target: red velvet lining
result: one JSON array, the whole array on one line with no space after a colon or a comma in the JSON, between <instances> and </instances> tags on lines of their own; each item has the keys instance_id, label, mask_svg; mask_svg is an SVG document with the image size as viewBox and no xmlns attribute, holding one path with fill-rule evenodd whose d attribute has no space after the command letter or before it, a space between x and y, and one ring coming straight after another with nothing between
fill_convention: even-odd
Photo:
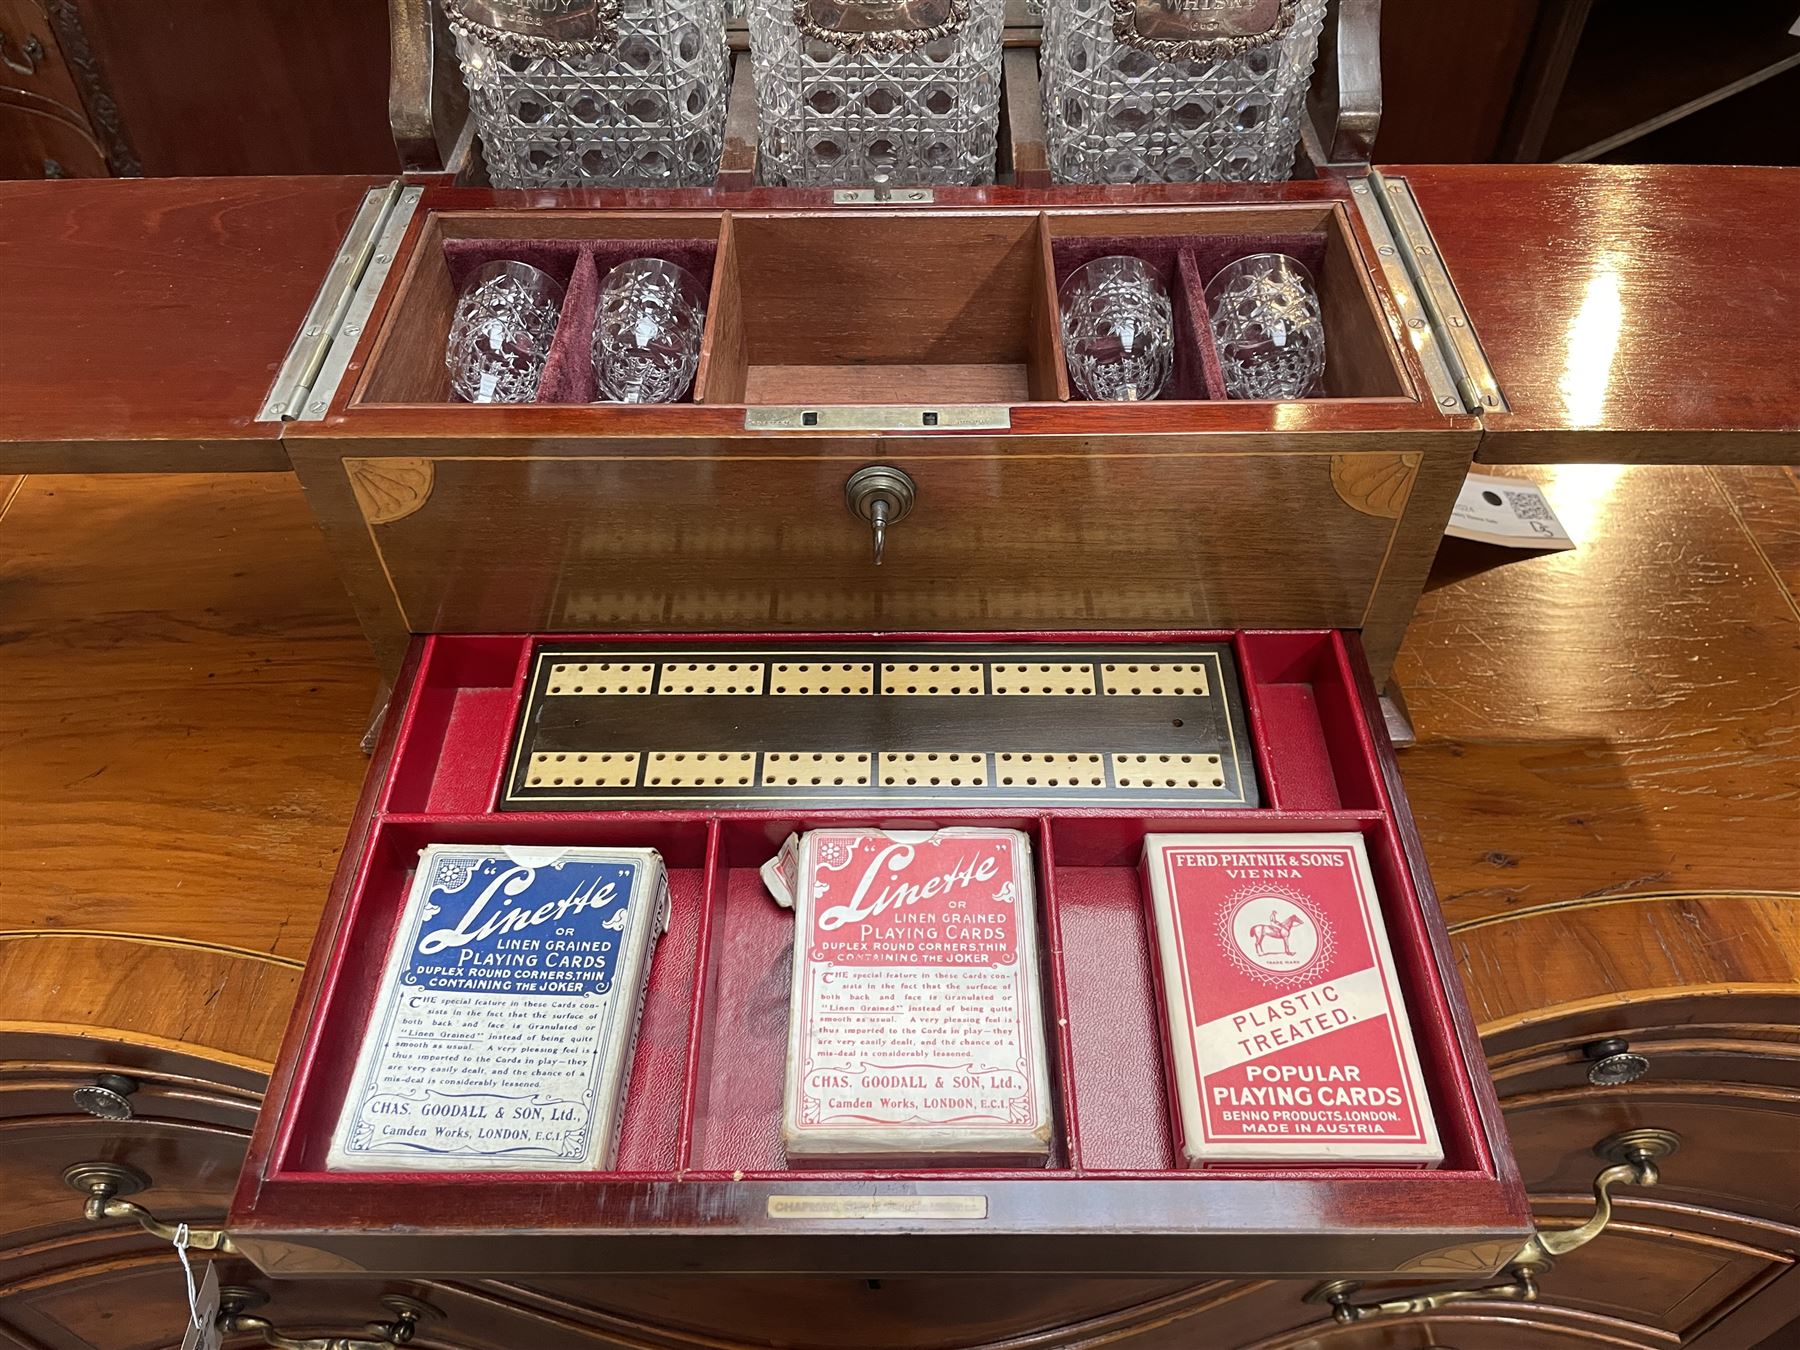
<instances>
[{"instance_id":1,"label":"red velvet lining","mask_svg":"<svg viewBox=\"0 0 1800 1350\"><path fill-rule=\"evenodd\" d=\"M430 638L405 704L394 762L325 981L325 993L281 1123L272 1176L318 1174L419 847L428 842L627 844L660 848L670 868L676 922L654 961L615 1176L807 1175L785 1167L778 1134L793 918L769 901L754 870L790 831L831 823L875 823L852 813L678 812L562 814L493 812L535 638L440 636ZM942 812L883 825L984 823L1028 830L1036 853L1045 976L1044 1007L1061 1127L1048 1175L1160 1176L1391 1175L1393 1168L1245 1167L1197 1173L1173 1168L1166 1070L1137 856L1146 831L1359 831L1365 837L1444 1147L1444 1173L1477 1174L1493 1169L1442 977L1375 756L1344 640L1330 632L1256 632L1233 637L1268 808L1236 811ZM480 1179L497 1194L531 1182L524 1176ZM973 1177L969 1170L903 1172L904 1176ZM1160 640L1218 639L1222 634L1162 634ZM445 1179L427 1174L406 1180L427 1187ZM367 1179L332 1173L339 1185Z\"/></svg>"},{"instance_id":2,"label":"red velvet lining","mask_svg":"<svg viewBox=\"0 0 1800 1350\"><path fill-rule=\"evenodd\" d=\"M709 292L718 244L711 239L607 239L580 241L555 241L512 239L447 239L443 245L453 288L459 291L465 279L478 267L495 260L518 260L538 267L566 286L561 316L540 384L538 403L565 404L593 403L596 397L591 355L591 341L600 285L609 271L624 261L648 257L660 258L686 268ZM681 401L692 401L691 388Z\"/></svg>"},{"instance_id":3,"label":"red velvet lining","mask_svg":"<svg viewBox=\"0 0 1800 1350\"><path fill-rule=\"evenodd\" d=\"M1227 397L1222 371L1207 316L1203 287L1219 270L1233 261L1260 253L1275 252L1295 257L1317 276L1326 256L1327 238L1321 234L1185 236L1081 236L1052 238L1052 255L1058 292L1070 274L1086 263L1100 257L1116 255L1136 256L1155 268L1171 296L1175 334L1175 354L1170 379L1160 397L1164 400L1222 400ZM1071 387L1072 398L1083 397Z\"/></svg>"}]
</instances>

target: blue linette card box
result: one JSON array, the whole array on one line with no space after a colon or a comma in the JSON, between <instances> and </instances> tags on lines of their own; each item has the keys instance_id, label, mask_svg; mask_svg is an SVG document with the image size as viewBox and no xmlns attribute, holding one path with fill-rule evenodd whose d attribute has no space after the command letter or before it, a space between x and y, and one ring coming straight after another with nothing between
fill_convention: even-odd
<instances>
[{"instance_id":1,"label":"blue linette card box","mask_svg":"<svg viewBox=\"0 0 1800 1350\"><path fill-rule=\"evenodd\" d=\"M655 850L432 845L422 850L327 1160L327 1168L383 1171L606 1170L613 1162L654 943L668 925L668 887L663 861Z\"/></svg>"}]
</instances>

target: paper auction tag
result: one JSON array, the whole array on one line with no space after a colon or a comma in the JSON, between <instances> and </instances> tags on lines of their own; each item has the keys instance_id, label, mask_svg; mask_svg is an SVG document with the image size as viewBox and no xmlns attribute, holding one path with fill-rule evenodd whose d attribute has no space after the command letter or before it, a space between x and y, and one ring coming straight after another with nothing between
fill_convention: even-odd
<instances>
[{"instance_id":1,"label":"paper auction tag","mask_svg":"<svg viewBox=\"0 0 1800 1350\"><path fill-rule=\"evenodd\" d=\"M190 1268L188 1291L190 1317L181 1345L181 1350L219 1350L223 1340L223 1331L219 1324L219 1310L220 1296L216 1266L207 1262L196 1294Z\"/></svg>"},{"instance_id":2,"label":"paper auction tag","mask_svg":"<svg viewBox=\"0 0 1800 1350\"><path fill-rule=\"evenodd\" d=\"M1504 547L1541 551L1562 551L1576 546L1563 528L1540 487L1527 479L1471 473L1467 476L1445 531L1446 535Z\"/></svg>"}]
</instances>

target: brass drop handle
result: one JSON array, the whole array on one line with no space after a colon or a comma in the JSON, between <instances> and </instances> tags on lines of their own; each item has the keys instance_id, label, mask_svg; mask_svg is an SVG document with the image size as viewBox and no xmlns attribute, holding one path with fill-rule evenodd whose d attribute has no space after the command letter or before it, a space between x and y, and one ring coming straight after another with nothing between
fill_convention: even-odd
<instances>
[{"instance_id":1,"label":"brass drop handle","mask_svg":"<svg viewBox=\"0 0 1800 1350\"><path fill-rule=\"evenodd\" d=\"M219 1292L218 1326L230 1335L259 1335L264 1344L279 1350L376 1350L407 1345L413 1338L419 1321L444 1315L436 1308L420 1300L398 1294L384 1295L379 1302L393 1316L391 1320L368 1323L368 1336L291 1337L283 1334L267 1319L249 1312L268 1300L261 1291L249 1286L222 1286Z\"/></svg>"},{"instance_id":2,"label":"brass drop handle","mask_svg":"<svg viewBox=\"0 0 1800 1350\"><path fill-rule=\"evenodd\" d=\"M11 38L4 31L0 31L0 61L17 74L24 76L34 75L45 56L45 49L36 35L28 35L20 49L22 59L16 59L10 54Z\"/></svg>"},{"instance_id":3,"label":"brass drop handle","mask_svg":"<svg viewBox=\"0 0 1800 1350\"><path fill-rule=\"evenodd\" d=\"M96 1223L112 1220L134 1221L147 1232L165 1241L174 1242L184 1225L164 1221L145 1208L121 1197L138 1193L151 1187L150 1178L136 1169L120 1163L91 1161L74 1164L63 1171L63 1180L69 1187L85 1195L84 1218ZM227 1255L238 1255L238 1250L223 1229L186 1227L185 1245L193 1249L214 1251Z\"/></svg>"},{"instance_id":4,"label":"brass drop handle","mask_svg":"<svg viewBox=\"0 0 1800 1350\"><path fill-rule=\"evenodd\" d=\"M852 514L869 523L873 533L873 560L878 567L883 562L887 531L911 512L917 497L917 488L913 479L903 470L885 465L869 465L855 471L847 480L845 488L846 503Z\"/></svg>"},{"instance_id":5,"label":"brass drop handle","mask_svg":"<svg viewBox=\"0 0 1800 1350\"><path fill-rule=\"evenodd\" d=\"M1675 1153L1681 1141L1674 1132L1656 1128L1639 1128L1615 1134L1597 1144L1593 1152L1610 1163L1596 1176L1593 1186L1595 1209L1592 1216L1576 1228L1551 1232L1536 1231L1506 1267L1507 1280L1497 1285L1452 1289L1376 1302L1358 1303L1353 1300L1362 1287L1362 1281L1337 1280L1316 1287L1306 1295L1306 1301L1328 1303L1337 1322L1347 1324L1375 1318L1428 1313L1454 1303L1476 1300L1534 1302L1538 1296L1538 1279L1553 1267L1556 1259L1592 1241L1604 1231L1613 1213L1611 1190L1618 1185L1653 1186L1661 1179L1657 1163Z\"/></svg>"}]
</instances>

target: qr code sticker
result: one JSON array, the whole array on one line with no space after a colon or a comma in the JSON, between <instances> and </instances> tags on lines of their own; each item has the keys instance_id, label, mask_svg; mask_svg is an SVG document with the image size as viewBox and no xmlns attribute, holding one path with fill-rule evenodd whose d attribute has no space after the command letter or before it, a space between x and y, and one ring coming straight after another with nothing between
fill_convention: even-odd
<instances>
[{"instance_id":1,"label":"qr code sticker","mask_svg":"<svg viewBox=\"0 0 1800 1350\"><path fill-rule=\"evenodd\" d=\"M1545 535L1555 535L1555 518L1546 501L1537 493L1522 491L1505 491L1504 495L1509 506L1517 518L1531 524L1534 532Z\"/></svg>"}]
</instances>

